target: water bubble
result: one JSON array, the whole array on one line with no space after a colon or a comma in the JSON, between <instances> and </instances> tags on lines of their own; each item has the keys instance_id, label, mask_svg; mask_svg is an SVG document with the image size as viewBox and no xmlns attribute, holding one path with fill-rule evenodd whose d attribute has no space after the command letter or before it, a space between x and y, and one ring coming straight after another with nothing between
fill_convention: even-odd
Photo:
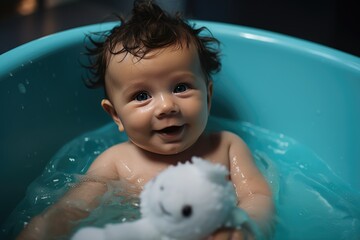
<instances>
[{"instance_id":1,"label":"water bubble","mask_svg":"<svg viewBox=\"0 0 360 240\"><path fill-rule=\"evenodd\" d=\"M20 93L25 94L26 92L26 88L24 84L23 83L19 83L18 85L18 89Z\"/></svg>"},{"instance_id":2,"label":"water bubble","mask_svg":"<svg viewBox=\"0 0 360 240\"><path fill-rule=\"evenodd\" d=\"M299 168L299 169L306 170L308 167L309 166L305 163L299 162L297 161L295 162L296 164Z\"/></svg>"},{"instance_id":3,"label":"water bubble","mask_svg":"<svg viewBox=\"0 0 360 240\"><path fill-rule=\"evenodd\" d=\"M13 77L13 73L10 72L9 75L11 77Z\"/></svg>"}]
</instances>

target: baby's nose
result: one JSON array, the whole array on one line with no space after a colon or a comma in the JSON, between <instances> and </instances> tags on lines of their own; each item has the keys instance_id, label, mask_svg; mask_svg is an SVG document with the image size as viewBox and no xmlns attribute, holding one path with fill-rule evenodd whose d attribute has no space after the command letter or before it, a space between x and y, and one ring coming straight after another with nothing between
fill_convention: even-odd
<instances>
[{"instance_id":1,"label":"baby's nose","mask_svg":"<svg viewBox=\"0 0 360 240\"><path fill-rule=\"evenodd\" d=\"M157 108L156 112L156 116L160 118L166 116L175 114L179 112L179 108L172 94L161 94L158 100Z\"/></svg>"}]
</instances>

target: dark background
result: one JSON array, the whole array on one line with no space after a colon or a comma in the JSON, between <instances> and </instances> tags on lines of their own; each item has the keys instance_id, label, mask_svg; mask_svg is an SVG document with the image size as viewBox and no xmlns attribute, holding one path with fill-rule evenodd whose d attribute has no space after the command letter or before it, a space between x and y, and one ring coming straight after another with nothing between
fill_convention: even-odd
<instances>
[{"instance_id":1,"label":"dark background","mask_svg":"<svg viewBox=\"0 0 360 240\"><path fill-rule=\"evenodd\" d=\"M174 4L174 8L182 9L186 17L196 19L217 21L238 24L277 32L315 42L355 55L360 57L360 8L354 5L356 0L246 0L161 0L169 5ZM129 13L133 0L0 0L0 54L22 44L46 35L71 28L90 24L114 20L113 13ZM24 6L29 6L33 3L37 5L33 10L24 12Z\"/></svg>"}]
</instances>

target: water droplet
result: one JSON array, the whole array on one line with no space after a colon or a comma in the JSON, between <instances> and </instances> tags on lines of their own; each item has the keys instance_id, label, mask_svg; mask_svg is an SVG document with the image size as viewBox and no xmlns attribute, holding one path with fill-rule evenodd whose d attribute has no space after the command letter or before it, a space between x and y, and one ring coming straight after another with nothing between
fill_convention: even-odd
<instances>
[{"instance_id":1,"label":"water droplet","mask_svg":"<svg viewBox=\"0 0 360 240\"><path fill-rule=\"evenodd\" d=\"M13 73L10 72L9 75L11 77L13 77Z\"/></svg>"},{"instance_id":2,"label":"water droplet","mask_svg":"<svg viewBox=\"0 0 360 240\"><path fill-rule=\"evenodd\" d=\"M143 178L139 178L138 177L137 182L140 183L144 182L144 179Z\"/></svg>"},{"instance_id":3,"label":"water droplet","mask_svg":"<svg viewBox=\"0 0 360 240\"><path fill-rule=\"evenodd\" d=\"M20 93L25 94L26 92L26 88L24 84L23 83L19 83L18 85L18 89Z\"/></svg>"}]
</instances>

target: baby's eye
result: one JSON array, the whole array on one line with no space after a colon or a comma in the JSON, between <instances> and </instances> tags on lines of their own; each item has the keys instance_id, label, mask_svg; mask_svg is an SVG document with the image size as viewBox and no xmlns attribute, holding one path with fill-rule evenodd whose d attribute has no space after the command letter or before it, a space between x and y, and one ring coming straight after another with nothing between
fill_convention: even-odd
<instances>
[{"instance_id":1,"label":"baby's eye","mask_svg":"<svg viewBox=\"0 0 360 240\"><path fill-rule=\"evenodd\" d=\"M189 89L189 86L186 84L183 83L179 84L175 87L174 92L175 93L180 93L185 91Z\"/></svg>"},{"instance_id":2,"label":"baby's eye","mask_svg":"<svg viewBox=\"0 0 360 240\"><path fill-rule=\"evenodd\" d=\"M141 92L137 94L136 94L134 98L134 100L139 101L144 101L152 97L146 92Z\"/></svg>"}]
</instances>

